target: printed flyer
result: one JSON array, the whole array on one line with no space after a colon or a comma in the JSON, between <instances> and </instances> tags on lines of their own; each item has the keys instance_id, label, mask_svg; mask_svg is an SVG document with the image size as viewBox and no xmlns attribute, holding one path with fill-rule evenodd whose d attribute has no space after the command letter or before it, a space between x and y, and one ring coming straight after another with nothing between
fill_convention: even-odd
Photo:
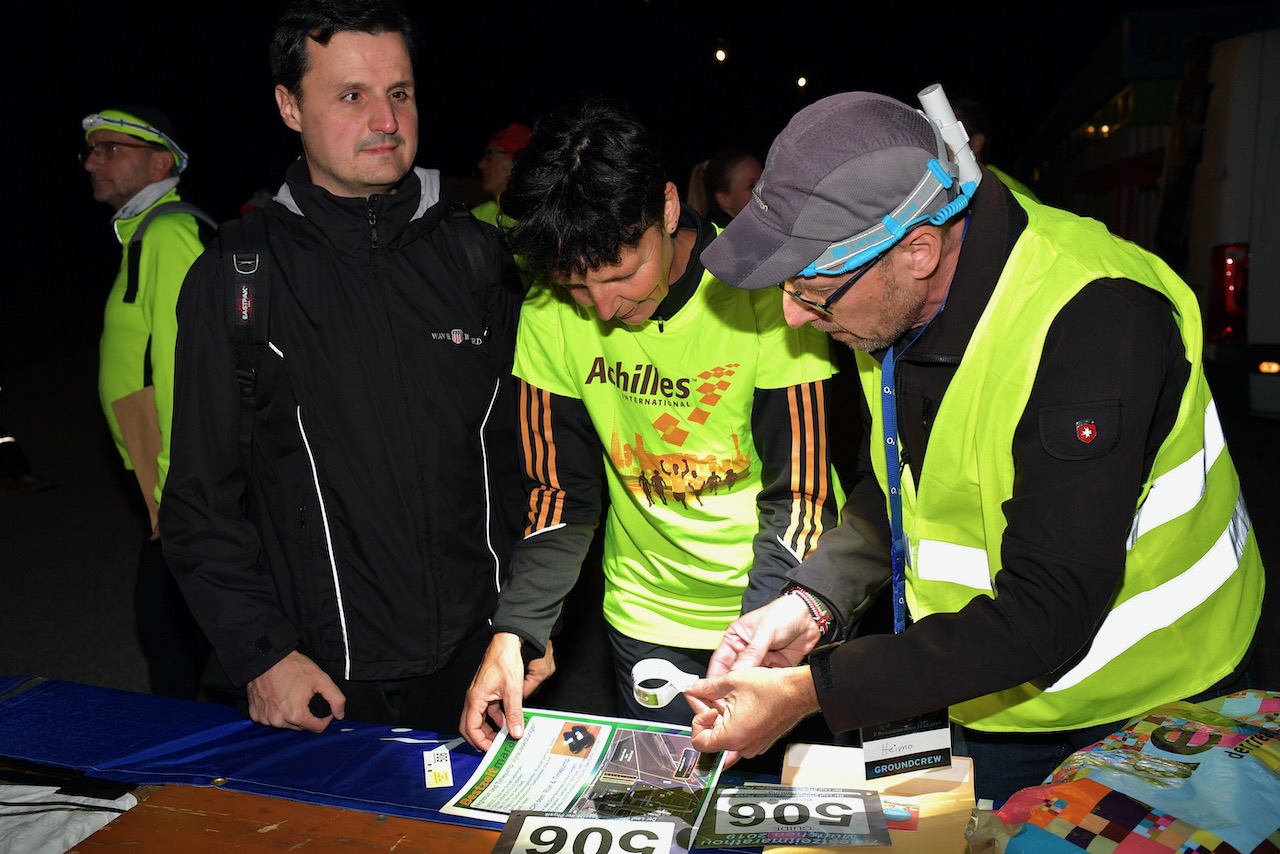
<instances>
[{"instance_id":1,"label":"printed flyer","mask_svg":"<svg viewBox=\"0 0 1280 854\"><path fill-rule=\"evenodd\" d=\"M471 778L442 809L443 813L505 823L512 813L553 813L561 816L646 821L673 819L676 845L686 848L705 810L723 767L723 754L703 754L692 747L690 728L642 721L525 708L525 735L517 741L503 728Z\"/></svg>"}]
</instances>

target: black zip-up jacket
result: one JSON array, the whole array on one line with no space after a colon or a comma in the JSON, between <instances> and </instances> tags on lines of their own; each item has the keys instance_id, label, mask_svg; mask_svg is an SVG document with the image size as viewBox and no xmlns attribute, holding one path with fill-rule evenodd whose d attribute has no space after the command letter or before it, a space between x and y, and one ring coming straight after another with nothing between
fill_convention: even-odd
<instances>
[{"instance_id":1,"label":"black zip-up jacket","mask_svg":"<svg viewBox=\"0 0 1280 854\"><path fill-rule=\"evenodd\" d=\"M511 367L521 291L516 268L492 227L452 221L435 170L414 169L394 194L344 200L310 183L305 162L299 159L267 212L271 271L268 351L258 370L250 472L241 464L239 395L219 244L213 244L191 268L180 299L171 467L162 504L161 530L166 558L230 680L242 686L297 648L336 677L357 680L393 679L433 673L447 663L459 642L487 624L508 565L523 509ZM463 243L482 238L486 280L473 282Z\"/></svg>"}]
</instances>

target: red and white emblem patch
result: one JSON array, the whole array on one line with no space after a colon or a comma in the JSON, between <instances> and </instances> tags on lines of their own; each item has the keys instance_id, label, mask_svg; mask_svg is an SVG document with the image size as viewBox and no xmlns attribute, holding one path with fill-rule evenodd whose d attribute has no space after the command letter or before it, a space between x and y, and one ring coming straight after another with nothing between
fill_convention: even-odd
<instances>
[{"instance_id":1,"label":"red and white emblem patch","mask_svg":"<svg viewBox=\"0 0 1280 854\"><path fill-rule=\"evenodd\" d=\"M1097 430L1094 420L1080 420L1076 422L1076 434L1078 439L1082 442L1087 444L1092 442L1097 436Z\"/></svg>"}]
</instances>

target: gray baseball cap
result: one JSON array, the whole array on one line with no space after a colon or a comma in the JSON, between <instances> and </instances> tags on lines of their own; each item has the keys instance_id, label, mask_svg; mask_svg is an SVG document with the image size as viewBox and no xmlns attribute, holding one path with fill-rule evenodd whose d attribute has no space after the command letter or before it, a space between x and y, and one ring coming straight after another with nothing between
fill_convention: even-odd
<instances>
[{"instance_id":1,"label":"gray baseball cap","mask_svg":"<svg viewBox=\"0 0 1280 854\"><path fill-rule=\"evenodd\" d=\"M936 216L961 193L940 130L921 112L893 98L869 92L849 92L826 97L798 112L773 142L751 201L700 256L707 269L730 285L747 290L766 288L798 274L833 274L859 266L885 253L905 232L906 228Z\"/></svg>"}]
</instances>

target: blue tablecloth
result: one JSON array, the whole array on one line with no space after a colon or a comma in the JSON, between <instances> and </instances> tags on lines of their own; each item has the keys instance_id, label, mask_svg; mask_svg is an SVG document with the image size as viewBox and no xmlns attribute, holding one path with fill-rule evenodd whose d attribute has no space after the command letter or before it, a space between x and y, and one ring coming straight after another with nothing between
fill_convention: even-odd
<instances>
[{"instance_id":1,"label":"blue tablecloth","mask_svg":"<svg viewBox=\"0 0 1280 854\"><path fill-rule=\"evenodd\" d=\"M213 703L189 701L33 677L0 675L0 756L82 772L88 777L137 785L172 784L212 786L318 804L452 824L498 829L502 824L439 812L474 773L484 755L452 734L346 721L333 722L323 733L305 733L262 726L243 718L235 708ZM449 744L454 787L425 788L424 753L442 744ZM722 775L721 785L741 784L741 775ZM760 851L752 848L716 850Z\"/></svg>"},{"instance_id":2,"label":"blue tablecloth","mask_svg":"<svg viewBox=\"0 0 1280 854\"><path fill-rule=\"evenodd\" d=\"M494 829L494 823L439 813L442 806L455 794L456 788L426 788L423 752L457 739L456 733L443 734L355 722L335 722L323 734L304 733L258 726L228 706L160 697L82 684L0 675L0 756L80 771L93 777L139 785L175 783L208 786L393 815ZM455 787L467 782L483 756L464 742L450 749Z\"/></svg>"}]
</instances>

